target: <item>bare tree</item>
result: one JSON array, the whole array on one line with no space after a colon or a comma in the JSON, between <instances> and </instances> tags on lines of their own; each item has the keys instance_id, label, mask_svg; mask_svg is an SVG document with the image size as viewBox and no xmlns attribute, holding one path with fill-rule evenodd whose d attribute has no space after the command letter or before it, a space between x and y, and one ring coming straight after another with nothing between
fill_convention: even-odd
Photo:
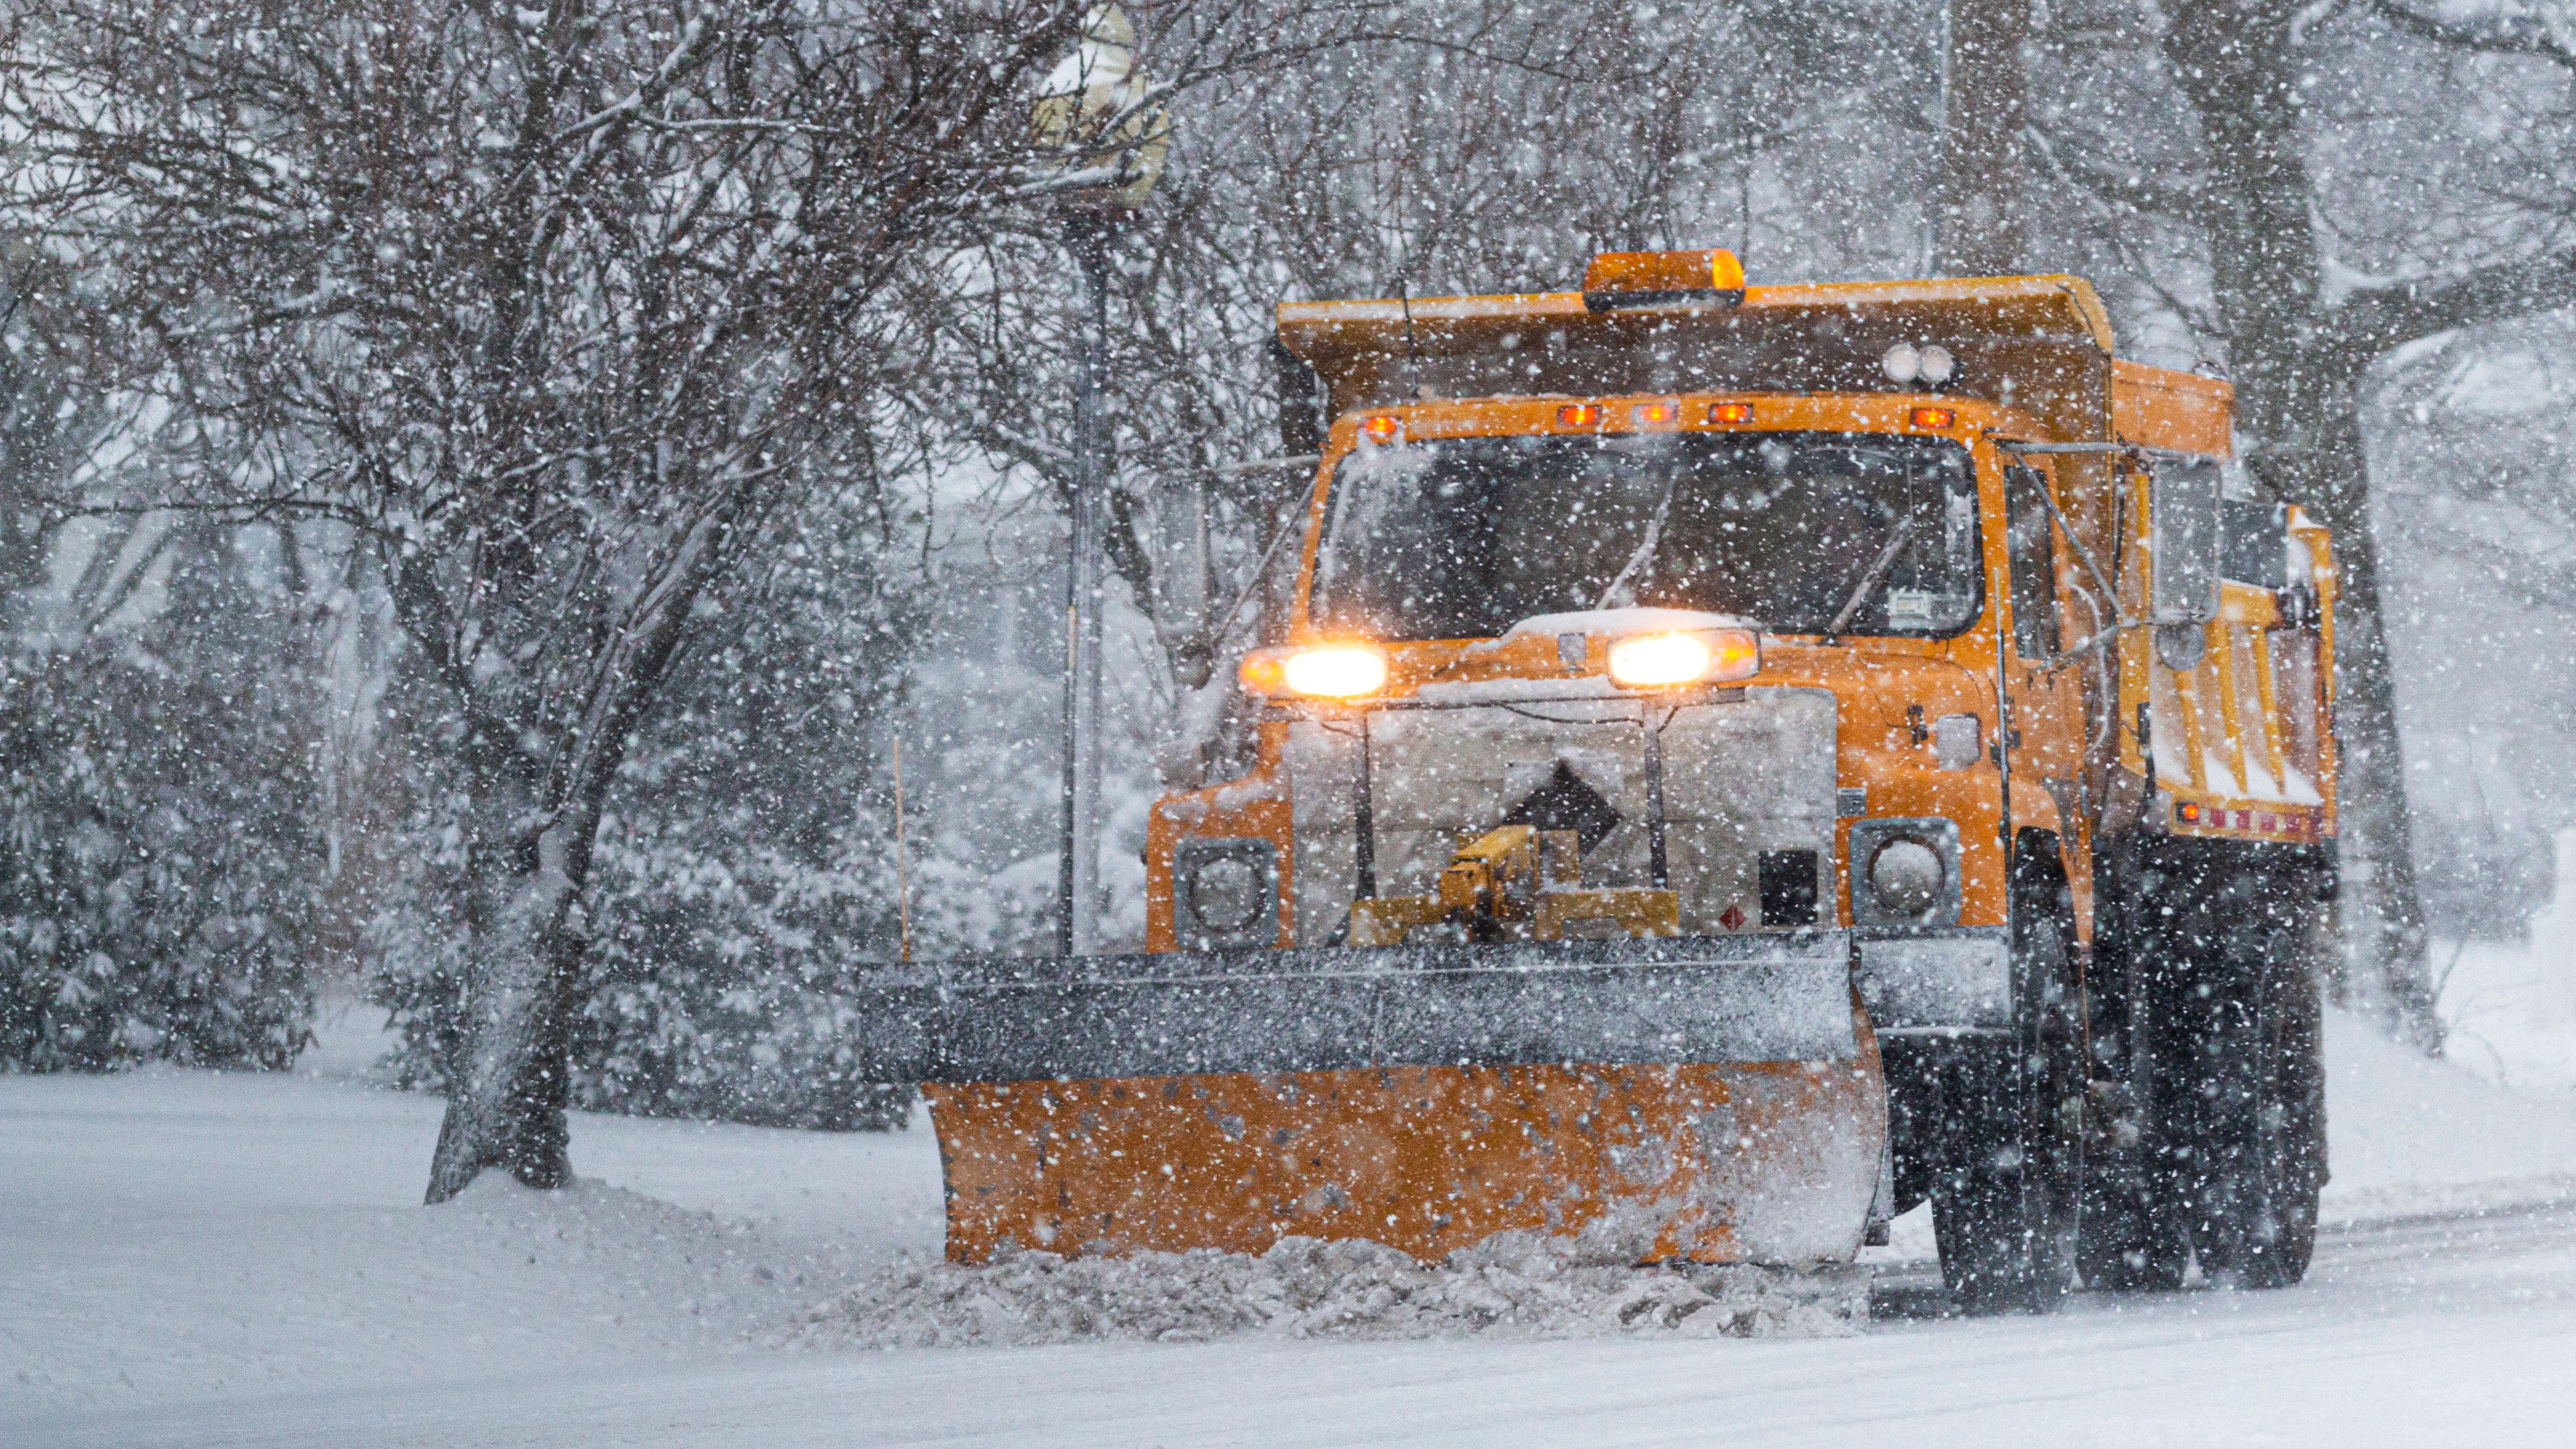
<instances>
[{"instance_id":1,"label":"bare tree","mask_svg":"<svg viewBox=\"0 0 2576 1449\"><path fill-rule=\"evenodd\" d=\"M415 666L452 711L438 731L467 786L468 1041L431 1172L433 1202L495 1165L538 1187L565 1182L565 1032L585 988L585 889L608 784L687 644L775 545L791 500L905 430L881 426L882 381L922 337L903 288L948 241L1054 185L1032 173L1027 106L1083 18L1074 0L790 0L604 8L557 0L540 9L460 0L16 0L6 88L10 203L85 280L95 328L121 347L120 386L153 402L155 453L180 480L148 502L233 516L322 516L346 524L379 558ZM1278 36L1212 30L1175 85L1262 53Z\"/></svg>"},{"instance_id":2,"label":"bare tree","mask_svg":"<svg viewBox=\"0 0 2576 1449\"><path fill-rule=\"evenodd\" d=\"M1294 540L1281 537L1312 472L1244 464L1300 450L1282 439L1270 343L1275 302L1299 298L1565 289L1596 250L1736 244L1767 220L1755 267L1793 267L1869 187L1811 206L1788 185L1820 182L1809 169L1764 164L1897 94L1907 63L1874 0L1814 5L1755 0L1674 10L1610 0L1538 11L1512 0L1443 4L1411 0L1383 8L1348 46L1306 52L1292 65L1217 82L1190 100L1156 199L1114 245L1112 359L1118 463L1108 531L1113 567L1154 629L1164 785L1196 787L1210 762L1228 758L1220 716L1230 681L1210 676L1221 655L1254 642L1261 561L1293 564ZM1069 353L1062 239L1037 224L977 239L955 268L980 279L971 300L943 312L940 368L911 380L917 404L992 457L1034 478L1062 504L1072 488L1063 396L1029 386L1028 355ZM1901 148L1856 149L1821 181L1906 165ZM1149 59L1174 47L1169 33L1149 35ZM1276 20L1296 7L1269 0L1255 8Z\"/></svg>"}]
</instances>

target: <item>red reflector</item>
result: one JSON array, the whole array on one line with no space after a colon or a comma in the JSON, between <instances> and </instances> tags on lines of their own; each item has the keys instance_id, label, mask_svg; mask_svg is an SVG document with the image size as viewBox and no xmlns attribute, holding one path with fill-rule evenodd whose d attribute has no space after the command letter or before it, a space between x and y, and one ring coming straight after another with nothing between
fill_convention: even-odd
<instances>
[{"instance_id":1,"label":"red reflector","mask_svg":"<svg viewBox=\"0 0 2576 1449\"><path fill-rule=\"evenodd\" d=\"M1605 410L1600 404L1567 404L1558 410L1557 419L1559 427L1598 427L1603 421Z\"/></svg>"},{"instance_id":2,"label":"red reflector","mask_svg":"<svg viewBox=\"0 0 2576 1449\"><path fill-rule=\"evenodd\" d=\"M1909 418L1909 425L1919 428L1947 429L1955 426L1956 414L1954 409L1937 407L1917 407L1912 409Z\"/></svg>"},{"instance_id":3,"label":"red reflector","mask_svg":"<svg viewBox=\"0 0 2576 1449\"><path fill-rule=\"evenodd\" d=\"M1721 402L1711 405L1707 420L1713 424L1741 424L1753 422L1753 405L1743 402Z\"/></svg>"},{"instance_id":4,"label":"red reflector","mask_svg":"<svg viewBox=\"0 0 2576 1449\"><path fill-rule=\"evenodd\" d=\"M1393 415L1378 415L1368 418L1362 425L1362 434L1370 442L1381 445L1392 443L1400 437L1402 432L1401 422Z\"/></svg>"},{"instance_id":5,"label":"red reflector","mask_svg":"<svg viewBox=\"0 0 2576 1449\"><path fill-rule=\"evenodd\" d=\"M1668 401L1636 404L1632 409L1632 421L1642 425L1675 423L1678 418L1678 407Z\"/></svg>"}]
</instances>

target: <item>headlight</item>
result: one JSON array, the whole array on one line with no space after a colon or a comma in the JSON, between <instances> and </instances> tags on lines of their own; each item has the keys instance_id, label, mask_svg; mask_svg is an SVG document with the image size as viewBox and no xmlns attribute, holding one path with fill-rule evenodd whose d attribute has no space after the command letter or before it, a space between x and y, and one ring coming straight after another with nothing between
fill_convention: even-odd
<instances>
[{"instance_id":1,"label":"headlight","mask_svg":"<svg viewBox=\"0 0 2576 1449\"><path fill-rule=\"evenodd\" d=\"M1699 678L1713 661L1713 653L1704 642L1688 634L1671 634L1623 640L1612 646L1607 666L1614 682L1627 687L1649 687L1680 684Z\"/></svg>"},{"instance_id":2,"label":"headlight","mask_svg":"<svg viewBox=\"0 0 2576 1449\"><path fill-rule=\"evenodd\" d=\"M1279 934L1278 847L1270 839L1246 837L1189 837L1175 842L1173 860L1174 928L1180 944L1188 948L1242 949L1275 946Z\"/></svg>"},{"instance_id":3,"label":"headlight","mask_svg":"<svg viewBox=\"0 0 2576 1449\"><path fill-rule=\"evenodd\" d=\"M1256 650L1244 658L1238 674L1246 690L1265 695L1293 694L1329 698L1352 698L1373 694L1383 687L1389 674L1386 657L1374 649L1348 646L1332 646L1315 648Z\"/></svg>"},{"instance_id":4,"label":"headlight","mask_svg":"<svg viewBox=\"0 0 2576 1449\"><path fill-rule=\"evenodd\" d=\"M1248 861L1236 856L1223 856L1200 863L1187 880L1185 888L1191 915L1204 932L1229 936L1244 933L1257 924L1256 916L1269 903L1263 899L1261 876Z\"/></svg>"},{"instance_id":5,"label":"headlight","mask_svg":"<svg viewBox=\"0 0 2576 1449\"><path fill-rule=\"evenodd\" d=\"M1286 659L1283 670L1284 682L1291 691L1308 695L1346 698L1372 694L1384 685L1388 672L1386 659L1374 650L1355 648L1322 648L1296 652Z\"/></svg>"},{"instance_id":6,"label":"headlight","mask_svg":"<svg viewBox=\"0 0 2576 1449\"><path fill-rule=\"evenodd\" d=\"M1617 641L1608 652L1608 675L1614 684L1628 688L1663 688L1701 682L1749 678L1759 671L1758 639L1749 631L1720 629L1638 636Z\"/></svg>"},{"instance_id":7,"label":"headlight","mask_svg":"<svg viewBox=\"0 0 2576 1449\"><path fill-rule=\"evenodd\" d=\"M1874 902L1881 912L1892 917L1921 918L1941 899L1945 867L1940 853L1927 843L1907 837L1899 837L1883 843L1868 861L1867 876Z\"/></svg>"}]
</instances>

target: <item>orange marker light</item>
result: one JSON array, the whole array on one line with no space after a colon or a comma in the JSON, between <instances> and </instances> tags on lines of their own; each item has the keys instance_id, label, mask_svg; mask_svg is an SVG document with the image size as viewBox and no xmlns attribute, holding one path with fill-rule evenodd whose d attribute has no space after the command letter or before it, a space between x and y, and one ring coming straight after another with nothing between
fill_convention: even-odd
<instances>
[{"instance_id":1,"label":"orange marker light","mask_svg":"<svg viewBox=\"0 0 2576 1449\"><path fill-rule=\"evenodd\" d=\"M1238 678L1246 692L1263 696L1275 696L1286 692L1285 669L1285 651L1274 649L1260 649L1247 654L1238 664Z\"/></svg>"},{"instance_id":2,"label":"orange marker light","mask_svg":"<svg viewBox=\"0 0 2576 1449\"><path fill-rule=\"evenodd\" d=\"M1601 424L1605 416L1605 410L1600 404L1568 404L1559 408L1557 416L1558 426L1568 428L1594 428Z\"/></svg>"},{"instance_id":3,"label":"orange marker light","mask_svg":"<svg viewBox=\"0 0 2576 1449\"><path fill-rule=\"evenodd\" d=\"M1634 405L1632 409L1632 421L1640 425L1669 425L1678 421L1679 410L1676 404L1669 402L1649 402Z\"/></svg>"},{"instance_id":4,"label":"orange marker light","mask_svg":"<svg viewBox=\"0 0 2576 1449\"><path fill-rule=\"evenodd\" d=\"M2179 823L2192 825L2201 823L2202 808L2197 802L2179 802L2176 806L2176 815Z\"/></svg>"},{"instance_id":5,"label":"orange marker light","mask_svg":"<svg viewBox=\"0 0 2576 1449\"><path fill-rule=\"evenodd\" d=\"M1956 411L1950 408L1924 406L1912 409L1909 415L1909 424L1916 428L1949 429L1956 424Z\"/></svg>"},{"instance_id":6,"label":"orange marker light","mask_svg":"<svg viewBox=\"0 0 2576 1449\"><path fill-rule=\"evenodd\" d=\"M1401 421L1394 416L1381 414L1370 417L1362 424L1361 431L1363 437L1373 444L1382 446L1394 443L1400 439L1403 431Z\"/></svg>"},{"instance_id":7,"label":"orange marker light","mask_svg":"<svg viewBox=\"0 0 2576 1449\"><path fill-rule=\"evenodd\" d=\"M1708 421L1713 424L1745 424L1753 421L1754 411L1751 403L1739 402L1719 402L1709 408Z\"/></svg>"}]
</instances>

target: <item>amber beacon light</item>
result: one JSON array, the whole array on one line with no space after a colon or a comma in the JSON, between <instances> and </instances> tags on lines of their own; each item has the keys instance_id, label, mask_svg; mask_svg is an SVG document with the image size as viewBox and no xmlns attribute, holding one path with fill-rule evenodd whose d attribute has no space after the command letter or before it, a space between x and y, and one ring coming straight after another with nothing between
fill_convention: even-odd
<instances>
[{"instance_id":1,"label":"amber beacon light","mask_svg":"<svg viewBox=\"0 0 2576 1449\"><path fill-rule=\"evenodd\" d=\"M1693 251L1599 253L1592 259L1583 280L1582 295L1587 310L1601 312L1640 307L1685 307L1730 309L1742 303L1747 288L1743 268L1735 254L1725 249Z\"/></svg>"}]
</instances>

